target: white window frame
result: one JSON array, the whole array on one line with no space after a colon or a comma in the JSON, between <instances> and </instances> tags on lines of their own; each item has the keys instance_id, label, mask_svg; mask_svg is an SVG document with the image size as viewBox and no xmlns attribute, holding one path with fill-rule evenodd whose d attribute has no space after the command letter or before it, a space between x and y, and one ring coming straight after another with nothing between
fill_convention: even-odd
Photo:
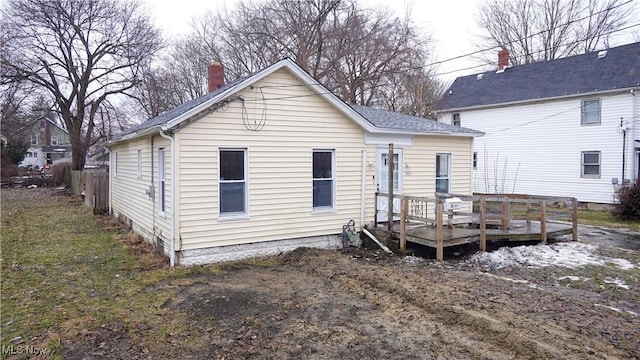
<instances>
[{"instance_id":1,"label":"white window frame","mask_svg":"<svg viewBox=\"0 0 640 360\"><path fill-rule=\"evenodd\" d=\"M311 212L316 213L335 212L337 207L336 204L337 197L336 196L336 156L335 149L313 149L311 157L311 176L312 180L311 185L311 204L313 211ZM330 179L332 183L331 190L332 191L331 198L331 206L314 206L313 190L314 182L317 181L326 181ZM331 178L314 178L313 173L313 155L316 153L331 153Z\"/></svg>"},{"instance_id":2,"label":"white window frame","mask_svg":"<svg viewBox=\"0 0 640 360\"><path fill-rule=\"evenodd\" d=\"M472 159L472 166L473 170L477 170L478 154L477 152L473 152Z\"/></svg>"},{"instance_id":3,"label":"white window frame","mask_svg":"<svg viewBox=\"0 0 640 360\"><path fill-rule=\"evenodd\" d=\"M581 101L581 125L587 126L594 125L600 125L602 120L602 106L601 99L599 98L592 98L590 99L585 99ZM598 108L597 112L598 114L598 118L597 122L586 122L585 119L585 114L587 113L585 110L585 104L588 102L597 102L598 104Z\"/></svg>"},{"instance_id":4,"label":"white window frame","mask_svg":"<svg viewBox=\"0 0 640 360\"><path fill-rule=\"evenodd\" d=\"M460 113L453 113L452 116L452 123L450 123L454 126L456 126L460 127L461 125L461 118ZM457 125L456 123L457 121Z\"/></svg>"},{"instance_id":5,"label":"white window frame","mask_svg":"<svg viewBox=\"0 0 640 360\"><path fill-rule=\"evenodd\" d=\"M38 136L36 135L31 135L31 145L38 145Z\"/></svg>"},{"instance_id":6,"label":"white window frame","mask_svg":"<svg viewBox=\"0 0 640 360\"><path fill-rule=\"evenodd\" d=\"M248 149L240 147L222 147L218 149L218 221L231 220L241 220L249 218L249 190L248 167ZM225 151L242 151L244 155L243 161L244 163L244 180L220 180L221 170L221 153ZM238 212L222 212L221 205L221 184L226 183L240 183L240 182L244 183L244 211Z\"/></svg>"},{"instance_id":7,"label":"white window frame","mask_svg":"<svg viewBox=\"0 0 640 360\"><path fill-rule=\"evenodd\" d=\"M434 170L435 178L435 192L438 192L437 186L437 182L438 180L447 179L447 183L448 187L446 193L451 193L452 183L452 178L451 174L452 166L452 154L450 153L436 153L436 166ZM439 157L441 156L445 156L448 158L447 167L447 175L445 176L438 176L437 171L438 156Z\"/></svg>"},{"instance_id":8,"label":"white window frame","mask_svg":"<svg viewBox=\"0 0 640 360\"><path fill-rule=\"evenodd\" d=\"M141 178L142 176L142 151L143 150L139 149L137 151L137 178Z\"/></svg>"},{"instance_id":9,"label":"white window frame","mask_svg":"<svg viewBox=\"0 0 640 360\"><path fill-rule=\"evenodd\" d=\"M602 158L601 151L582 151L581 154L581 178L601 179L602 167ZM597 164L593 163L585 163L585 155L587 155L588 154L597 154L598 156L598 160ZM585 174L585 167L586 165L591 166L597 165L598 167L598 174Z\"/></svg>"},{"instance_id":10,"label":"white window frame","mask_svg":"<svg viewBox=\"0 0 640 360\"><path fill-rule=\"evenodd\" d=\"M51 136L51 145L58 145L58 137L56 136Z\"/></svg>"},{"instance_id":11,"label":"white window frame","mask_svg":"<svg viewBox=\"0 0 640 360\"><path fill-rule=\"evenodd\" d=\"M159 215L164 216L166 212L166 156L164 147L159 147L157 157L158 155L158 192L158 211Z\"/></svg>"}]
</instances>

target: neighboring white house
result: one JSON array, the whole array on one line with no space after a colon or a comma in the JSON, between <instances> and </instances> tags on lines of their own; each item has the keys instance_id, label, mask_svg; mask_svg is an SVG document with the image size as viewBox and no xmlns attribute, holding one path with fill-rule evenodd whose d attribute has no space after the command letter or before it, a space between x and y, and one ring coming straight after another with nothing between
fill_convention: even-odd
<instances>
[{"instance_id":1,"label":"neighboring white house","mask_svg":"<svg viewBox=\"0 0 640 360\"><path fill-rule=\"evenodd\" d=\"M71 148L68 131L48 118L44 117L33 121L23 128L18 131L30 145L23 160L18 165L22 167L44 168L46 165L50 165L55 161L71 155Z\"/></svg>"},{"instance_id":2,"label":"neighboring white house","mask_svg":"<svg viewBox=\"0 0 640 360\"><path fill-rule=\"evenodd\" d=\"M640 43L634 43L597 52L555 60L512 67L508 67L508 52L503 50L499 56L499 70L457 78L445 94L437 108L440 121L477 129L486 134L474 144L474 192L524 193L544 195L576 197L579 201L593 203L614 203L616 190L623 181L635 181L639 178L640 146Z\"/></svg>"},{"instance_id":3,"label":"neighboring white house","mask_svg":"<svg viewBox=\"0 0 640 360\"><path fill-rule=\"evenodd\" d=\"M209 69L209 94L186 103L142 124L110 143L110 207L113 214L127 219L135 230L160 247L170 258L172 264L187 265L278 253L302 246L321 247L340 247L342 226L353 219L359 226L372 220L376 187L386 192L387 178L388 143L394 143L396 151L393 187L398 192L432 197L437 183L440 190L469 194L471 189L473 139L479 132L438 122L365 107L346 105L293 62L285 59L252 75L224 85L223 67L215 62ZM440 171L436 179L436 166Z\"/></svg>"}]
</instances>

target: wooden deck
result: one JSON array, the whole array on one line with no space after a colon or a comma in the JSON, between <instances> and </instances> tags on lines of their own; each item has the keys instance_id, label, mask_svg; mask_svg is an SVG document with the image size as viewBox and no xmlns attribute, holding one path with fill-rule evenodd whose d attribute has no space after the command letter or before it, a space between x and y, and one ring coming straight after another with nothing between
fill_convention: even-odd
<instances>
[{"instance_id":1,"label":"wooden deck","mask_svg":"<svg viewBox=\"0 0 640 360\"><path fill-rule=\"evenodd\" d=\"M545 241L542 237L541 224L539 221L530 221L528 225L526 220L515 220L510 222L508 229L486 229L486 241ZM468 228L454 228L450 229L446 227L442 228L443 247L453 246L470 243L475 243L480 241L480 229ZM406 238L407 242L414 243L434 248L437 248L437 230L435 226L421 225L407 226L406 231ZM546 238L551 238L563 235L572 234L573 229L571 224L563 224L546 222ZM392 232L395 237L400 237L400 225L394 224Z\"/></svg>"}]
</instances>

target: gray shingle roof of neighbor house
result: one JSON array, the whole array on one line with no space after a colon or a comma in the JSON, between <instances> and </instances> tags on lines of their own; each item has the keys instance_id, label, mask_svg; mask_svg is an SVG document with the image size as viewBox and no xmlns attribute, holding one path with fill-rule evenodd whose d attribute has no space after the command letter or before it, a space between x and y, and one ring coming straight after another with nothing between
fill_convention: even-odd
<instances>
[{"instance_id":1,"label":"gray shingle roof of neighbor house","mask_svg":"<svg viewBox=\"0 0 640 360\"><path fill-rule=\"evenodd\" d=\"M433 120L419 117L407 115L391 111L383 110L365 106L353 105L349 105L358 113L373 125L378 128L387 129L397 129L415 131L415 132L455 134L483 135L482 132Z\"/></svg>"},{"instance_id":2,"label":"gray shingle roof of neighbor house","mask_svg":"<svg viewBox=\"0 0 640 360\"><path fill-rule=\"evenodd\" d=\"M562 97L577 96L640 87L640 42L616 47L600 52L596 52L554 60L506 68L504 72L491 71L457 78L446 92L436 108L439 111L479 107Z\"/></svg>"},{"instance_id":3,"label":"gray shingle roof of neighbor house","mask_svg":"<svg viewBox=\"0 0 640 360\"><path fill-rule=\"evenodd\" d=\"M342 109L349 116L361 123L369 124L364 126L382 131L410 133L423 133L462 136L482 136L482 132L438 122L434 120L405 115L398 113L361 106L349 106L327 90L323 88L319 95L330 97L332 102ZM198 108L205 106L212 106L217 103L224 101L227 97L243 88L255 80L275 69L285 66L306 79L302 81L318 83L311 76L290 60L286 59L248 76L233 81L216 90L196 99L188 101L145 122L114 138L115 141L131 136L136 137L148 130L166 125L173 122L191 112L196 112Z\"/></svg>"}]
</instances>

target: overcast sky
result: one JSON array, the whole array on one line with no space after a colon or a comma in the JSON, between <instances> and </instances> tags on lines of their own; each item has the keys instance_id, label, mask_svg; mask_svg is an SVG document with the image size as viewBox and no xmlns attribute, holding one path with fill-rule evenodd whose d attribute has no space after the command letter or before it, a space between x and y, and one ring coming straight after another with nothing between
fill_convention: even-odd
<instances>
[{"instance_id":1,"label":"overcast sky","mask_svg":"<svg viewBox=\"0 0 640 360\"><path fill-rule=\"evenodd\" d=\"M359 0L361 5L370 6L387 6L399 15L403 15L407 7L411 8L412 17L416 25L422 28L427 34L431 34L433 41L434 61L451 58L475 50L473 45L474 35L479 31L474 18L474 13L478 7L484 0L447 0L443 1L405 0ZM224 6L231 7L234 0L221 1L217 0L212 1L194 0L145 0L146 5L166 35L173 35L188 32L190 19L211 10ZM478 64L471 59L466 58L441 64L437 69L438 73L447 72L472 66ZM477 69L440 76L444 81L452 81L457 76L478 72Z\"/></svg>"}]
</instances>

